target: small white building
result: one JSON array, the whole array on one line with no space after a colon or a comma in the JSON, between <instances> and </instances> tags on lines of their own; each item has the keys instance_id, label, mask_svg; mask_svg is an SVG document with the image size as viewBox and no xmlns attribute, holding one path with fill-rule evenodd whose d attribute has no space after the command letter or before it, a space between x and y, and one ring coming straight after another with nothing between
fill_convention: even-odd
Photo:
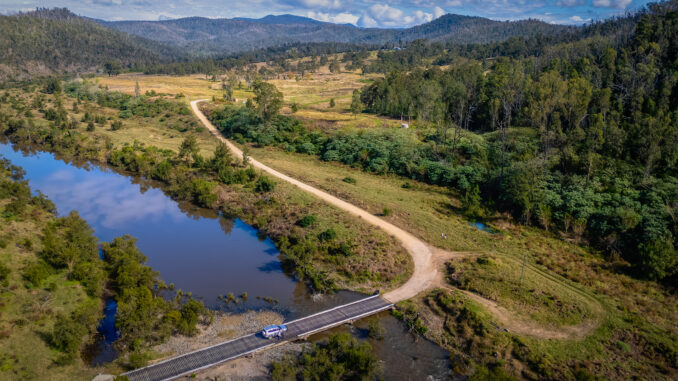
<instances>
[{"instance_id":1,"label":"small white building","mask_svg":"<svg viewBox=\"0 0 678 381\"><path fill-rule=\"evenodd\" d=\"M407 129L409 128L409 124L407 123L401 123L401 128Z\"/></svg>"}]
</instances>

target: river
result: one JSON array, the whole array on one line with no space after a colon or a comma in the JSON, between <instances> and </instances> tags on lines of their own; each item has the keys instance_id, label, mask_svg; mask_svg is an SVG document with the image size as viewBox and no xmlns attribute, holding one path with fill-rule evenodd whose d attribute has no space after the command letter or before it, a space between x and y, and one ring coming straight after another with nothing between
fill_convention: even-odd
<instances>
[{"instance_id":1,"label":"river","mask_svg":"<svg viewBox=\"0 0 678 381\"><path fill-rule=\"evenodd\" d=\"M240 220L223 217L213 211L196 207L188 203L178 203L164 194L158 183L137 177L122 175L107 168L87 163L65 162L46 152L26 153L15 149L9 144L0 142L0 155L24 169L31 188L48 196L56 204L60 216L76 211L91 225L100 241L109 241L126 233L138 239L138 247L148 258L147 264L160 273L163 280L203 301L209 308L235 312L247 309L272 309L284 315L287 321L363 297L357 293L342 291L331 295L313 296L304 284L283 272L276 247L271 240L258 234L257 230ZM389 379L401 379L405 368L413 379L423 379L430 374L437 378L446 377L449 367L446 351L423 339L415 341L399 322L387 314L381 314L379 318L386 330L385 339L380 341L365 338L362 330L355 327L341 327L338 331L350 332L359 339L371 341L384 365L385 377ZM100 331L104 339L92 359L93 364L109 361L116 356L109 341L115 340L114 325L115 304L107 301L106 318L102 320ZM237 296L247 292L247 300L236 305L223 303L218 297L232 293Z\"/></svg>"}]
</instances>

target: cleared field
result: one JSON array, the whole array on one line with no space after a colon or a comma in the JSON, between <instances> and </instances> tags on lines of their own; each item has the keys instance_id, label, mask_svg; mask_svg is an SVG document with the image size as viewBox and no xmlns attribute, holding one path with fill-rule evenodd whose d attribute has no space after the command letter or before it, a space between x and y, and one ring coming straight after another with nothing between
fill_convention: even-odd
<instances>
[{"instance_id":1,"label":"cleared field","mask_svg":"<svg viewBox=\"0 0 678 381\"><path fill-rule=\"evenodd\" d=\"M291 105L296 102L299 110L293 115L306 121L310 126L329 129L356 128L400 127L402 121L363 113L354 116L349 110L353 89L360 89L378 76L348 72L330 73L325 66L309 77L301 79L275 79L270 81L284 94L285 107L281 111L285 114L292 114ZM111 90L134 95L136 83L139 84L140 92L154 91L159 94L177 95L184 94L186 102L197 99L222 99L221 81L211 81L202 75L180 76L124 74L110 77L106 76L95 77L96 83ZM240 102L253 96L243 82L242 87L234 89L234 97ZM330 109L329 104L331 99L335 99L335 106Z\"/></svg>"},{"instance_id":2,"label":"cleared field","mask_svg":"<svg viewBox=\"0 0 678 381\"><path fill-rule=\"evenodd\" d=\"M353 90L361 88L374 80L378 76L372 75L363 75L351 72L331 73L323 67L319 72L313 73L311 77L298 80L294 79L279 79L268 81L275 85L284 95L285 102L289 105L296 103L299 110L293 115L304 120L311 126L322 128L365 128L388 127L400 127L401 121L393 119L362 113L355 116L349 111ZM290 115L292 110L288 106L282 112ZM330 99L335 100L335 107L330 107Z\"/></svg>"},{"instance_id":3,"label":"cleared field","mask_svg":"<svg viewBox=\"0 0 678 381\"><path fill-rule=\"evenodd\" d=\"M162 75L145 75L134 73L129 74L123 74L116 76L100 76L95 79L96 83L102 86L107 86L110 91L118 91L129 94L135 94L135 87L138 82L141 94L148 92L153 91L160 94L167 94L175 96L182 93L189 100L217 97L215 98L223 98L223 93L221 90L221 82L215 82L210 80L203 75L178 76ZM237 98L245 98L251 96L251 93L243 90L236 89L233 95Z\"/></svg>"}]
</instances>

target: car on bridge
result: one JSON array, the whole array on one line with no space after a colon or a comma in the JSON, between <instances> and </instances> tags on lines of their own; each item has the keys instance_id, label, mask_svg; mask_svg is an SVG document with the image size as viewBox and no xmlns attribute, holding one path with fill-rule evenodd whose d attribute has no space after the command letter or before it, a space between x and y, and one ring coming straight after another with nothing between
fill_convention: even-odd
<instances>
[{"instance_id":1,"label":"car on bridge","mask_svg":"<svg viewBox=\"0 0 678 381\"><path fill-rule=\"evenodd\" d=\"M270 338L275 337L282 338L283 334L287 331L287 327L284 325L271 325L264 327L264 328L261 333L262 333L263 337L270 339Z\"/></svg>"}]
</instances>

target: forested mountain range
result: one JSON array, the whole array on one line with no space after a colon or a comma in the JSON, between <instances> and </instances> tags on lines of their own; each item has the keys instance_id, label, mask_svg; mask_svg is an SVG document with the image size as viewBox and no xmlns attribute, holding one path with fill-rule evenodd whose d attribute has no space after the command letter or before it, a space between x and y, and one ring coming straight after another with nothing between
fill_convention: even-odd
<instances>
[{"instance_id":1,"label":"forested mountain range","mask_svg":"<svg viewBox=\"0 0 678 381\"><path fill-rule=\"evenodd\" d=\"M77 16L65 9L56 9L50 10L40 9L33 12L11 16L0 16L0 72L0 78L20 78L36 75L41 75L64 71L81 71L103 66L107 61L115 60L125 67L138 67L153 63L170 61L183 55L178 49L136 36L110 29L90 20Z\"/></svg>"},{"instance_id":2,"label":"forested mountain range","mask_svg":"<svg viewBox=\"0 0 678 381\"><path fill-rule=\"evenodd\" d=\"M558 25L552 25L536 20L525 20L513 22L502 22L484 18L449 14L425 24L405 29L358 28L352 25L339 25L291 15L267 16L261 19L212 19L197 17L158 21L132 21L100 22L105 26L188 50L203 55L209 55L258 49L298 42L305 43L328 42L376 44L396 44L417 39L424 39L464 43L477 43L495 41L502 41L515 36L524 36L560 34L577 28Z\"/></svg>"},{"instance_id":3,"label":"forested mountain range","mask_svg":"<svg viewBox=\"0 0 678 381\"><path fill-rule=\"evenodd\" d=\"M270 48L332 43L364 47L397 46L419 38L452 43L478 43L503 41L511 37L562 36L572 35L578 28L546 24L535 20L500 22L478 17L447 15L428 23L407 29L360 28L352 25L338 25L292 15L269 16L259 19L212 19L193 17L174 20L105 22L78 16L65 9L38 9L32 12L0 17L0 79L19 79L58 72L81 72L103 67L106 62L115 61L124 69L144 70L150 66L207 57L224 57L232 54L256 50L263 52Z\"/></svg>"}]
</instances>

